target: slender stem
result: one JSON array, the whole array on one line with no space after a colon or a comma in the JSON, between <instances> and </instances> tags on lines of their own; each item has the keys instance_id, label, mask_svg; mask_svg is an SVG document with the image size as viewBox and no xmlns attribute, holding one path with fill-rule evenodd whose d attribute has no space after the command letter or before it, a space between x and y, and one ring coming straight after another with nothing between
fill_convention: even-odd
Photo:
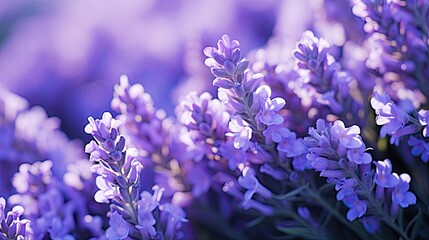
<instances>
[{"instance_id":1,"label":"slender stem","mask_svg":"<svg viewBox=\"0 0 429 240\"><path fill-rule=\"evenodd\" d=\"M299 216L295 213L296 212L292 210L288 211L286 211L288 210L284 211L283 215L285 216L289 216L290 217L301 224L303 226L310 228L312 227L308 222L304 220Z\"/></svg>"},{"instance_id":2,"label":"slender stem","mask_svg":"<svg viewBox=\"0 0 429 240\"><path fill-rule=\"evenodd\" d=\"M342 215L327 202L325 200L318 192L308 187L308 184L306 190L306 192L313 198L323 207L327 210L338 220L346 226L355 233L362 239L371 239L371 236L363 229L345 219L343 215Z\"/></svg>"},{"instance_id":3,"label":"slender stem","mask_svg":"<svg viewBox=\"0 0 429 240\"><path fill-rule=\"evenodd\" d=\"M421 127L422 129L423 127L419 121L419 120L414 117L411 115L409 115L409 120L411 123Z\"/></svg>"}]
</instances>

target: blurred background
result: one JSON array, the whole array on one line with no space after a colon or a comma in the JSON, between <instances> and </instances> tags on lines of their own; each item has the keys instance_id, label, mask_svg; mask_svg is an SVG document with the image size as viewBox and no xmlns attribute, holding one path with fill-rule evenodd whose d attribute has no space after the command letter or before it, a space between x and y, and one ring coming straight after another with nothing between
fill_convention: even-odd
<instances>
[{"instance_id":1,"label":"blurred background","mask_svg":"<svg viewBox=\"0 0 429 240\"><path fill-rule=\"evenodd\" d=\"M254 0L231 1L225 0L215 1L168 1L144 0L146 1L90 1L3 1L0 5L0 84L29 100L32 105L42 105L51 116L58 116L62 121L62 127L71 138L85 138L83 128L89 115L100 117L103 111L110 111L110 102L114 84L118 83L121 74L127 74L132 83L141 82L154 99L157 107L164 108L168 113L172 113L174 105L180 95L188 91L187 86L197 91L210 90L211 80L209 69L204 67L204 59L202 51L205 46L215 44L222 34L227 33L244 43L243 51L264 45L273 32L280 2L274 0L260 1Z\"/></svg>"},{"instance_id":2,"label":"blurred background","mask_svg":"<svg viewBox=\"0 0 429 240\"><path fill-rule=\"evenodd\" d=\"M203 47L215 44L224 32L241 42L243 52L247 53L251 49L261 48L269 44L282 47L273 48L276 56L269 59L280 59L283 52L289 54L295 43L309 26L316 28L324 22L313 24L318 18L326 20L326 11L331 16L341 16L329 12L329 5L339 4L334 1L308 0L304 1L254 0L239 0L235 1L223 0L212 1L208 0L161 1L147 0L143 1L95 1L1 1L0 6L0 84L29 100L32 105L42 105L50 116L58 116L61 120L63 129L70 138L80 138L86 141L90 139L83 131L88 116L100 117L103 111L110 111L110 103L114 86L119 80L120 74L128 74L131 83L141 82L154 99L156 107L163 108L171 115L178 99L190 91L213 91L209 69L204 66ZM339 29L339 34L329 34L340 39L332 39L340 44L344 29ZM319 27L328 31L336 31L335 25L328 27Z\"/></svg>"}]
</instances>

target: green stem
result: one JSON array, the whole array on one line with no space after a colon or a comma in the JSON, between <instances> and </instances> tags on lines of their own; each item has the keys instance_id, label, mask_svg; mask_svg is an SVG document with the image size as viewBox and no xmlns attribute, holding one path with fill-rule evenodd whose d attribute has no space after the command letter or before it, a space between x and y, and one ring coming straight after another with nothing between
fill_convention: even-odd
<instances>
[{"instance_id":1,"label":"green stem","mask_svg":"<svg viewBox=\"0 0 429 240\"><path fill-rule=\"evenodd\" d=\"M324 208L330 212L334 217L346 226L355 233L362 239L371 239L371 237L363 228L356 225L352 223L345 219L343 215L342 215L327 202L325 200L318 192L308 187L308 184L306 190L306 192L313 198Z\"/></svg>"},{"instance_id":2,"label":"green stem","mask_svg":"<svg viewBox=\"0 0 429 240\"><path fill-rule=\"evenodd\" d=\"M282 216L286 216L290 217L301 224L302 226L310 228L312 227L308 222L304 220L299 216L291 209L292 210L288 211L287 210L280 214L284 215Z\"/></svg>"}]
</instances>

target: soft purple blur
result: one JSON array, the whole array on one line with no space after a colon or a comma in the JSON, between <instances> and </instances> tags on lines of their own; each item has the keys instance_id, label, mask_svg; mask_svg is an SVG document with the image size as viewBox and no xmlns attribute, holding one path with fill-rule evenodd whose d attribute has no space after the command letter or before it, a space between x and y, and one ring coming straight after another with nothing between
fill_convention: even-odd
<instances>
[{"instance_id":1,"label":"soft purple blur","mask_svg":"<svg viewBox=\"0 0 429 240\"><path fill-rule=\"evenodd\" d=\"M200 91L213 89L210 81L203 80L210 73L198 59L203 59L202 51L203 47L214 42L222 33L228 33L246 43L244 51L263 46L272 34L281 3L277 0L270 0L262 2L255 0L230 1L226 0L213 1L159 1L150 0L146 1L111 1L108 5L101 1L69 1L21 2L9 1L0 3L0 83L12 91L29 99L30 103L44 106L50 115L59 116L62 120L62 125L70 137L83 137L83 128L89 115L99 115L108 108L112 95L113 85L118 82L120 74L127 74L132 82L141 82L153 97L158 107L166 109L170 113L179 96L184 96L190 89Z\"/></svg>"}]
</instances>

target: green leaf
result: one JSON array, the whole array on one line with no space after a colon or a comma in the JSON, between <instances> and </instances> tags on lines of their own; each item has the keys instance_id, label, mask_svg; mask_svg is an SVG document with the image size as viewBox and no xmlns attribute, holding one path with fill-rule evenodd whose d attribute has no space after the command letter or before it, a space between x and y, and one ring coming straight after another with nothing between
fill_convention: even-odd
<instances>
[{"instance_id":1,"label":"green leaf","mask_svg":"<svg viewBox=\"0 0 429 240\"><path fill-rule=\"evenodd\" d=\"M305 189L307 188L307 185L304 185L291 191L283 195L276 195L272 197L276 199L279 200L284 200L288 199L297 195Z\"/></svg>"},{"instance_id":2,"label":"green leaf","mask_svg":"<svg viewBox=\"0 0 429 240\"><path fill-rule=\"evenodd\" d=\"M422 214L420 208L419 210L415 217L410 221L405 230L406 233L411 230L411 231L410 235L411 239L415 239L420 229L422 222Z\"/></svg>"},{"instance_id":3,"label":"green leaf","mask_svg":"<svg viewBox=\"0 0 429 240\"><path fill-rule=\"evenodd\" d=\"M288 235L293 235L291 236L299 237L304 239L321 240L325 240L327 239L325 236L315 229L306 227L277 227L279 231Z\"/></svg>"},{"instance_id":4,"label":"green leaf","mask_svg":"<svg viewBox=\"0 0 429 240\"><path fill-rule=\"evenodd\" d=\"M245 224L247 225L245 225L247 228L251 228L256 226L262 223L266 218L265 216L261 216L257 218Z\"/></svg>"}]
</instances>

